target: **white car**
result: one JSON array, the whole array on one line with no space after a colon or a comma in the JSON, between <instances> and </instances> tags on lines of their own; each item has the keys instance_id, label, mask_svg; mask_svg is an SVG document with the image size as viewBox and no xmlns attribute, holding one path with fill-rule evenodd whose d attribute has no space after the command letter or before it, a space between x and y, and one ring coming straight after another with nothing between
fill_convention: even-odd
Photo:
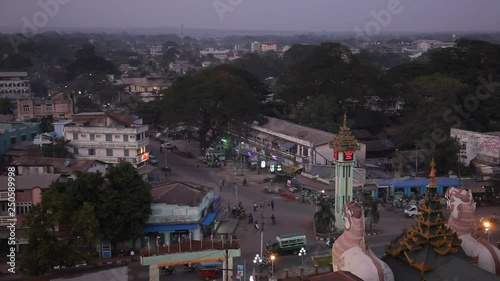
<instances>
[{"instance_id":1,"label":"white car","mask_svg":"<svg viewBox=\"0 0 500 281\"><path fill-rule=\"evenodd\" d=\"M421 213L416 205L411 205L406 209L404 210L404 214L409 217L413 217L421 214Z\"/></svg>"}]
</instances>

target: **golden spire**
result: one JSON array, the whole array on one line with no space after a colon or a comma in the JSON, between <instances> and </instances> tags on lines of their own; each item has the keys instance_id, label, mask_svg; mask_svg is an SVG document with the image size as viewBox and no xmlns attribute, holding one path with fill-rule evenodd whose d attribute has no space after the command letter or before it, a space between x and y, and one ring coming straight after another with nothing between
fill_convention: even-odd
<instances>
[{"instance_id":1,"label":"golden spire","mask_svg":"<svg viewBox=\"0 0 500 281\"><path fill-rule=\"evenodd\" d=\"M343 126L341 127L340 128L338 133L334 140L330 142L330 148L331 148L340 152L342 152L348 150L359 150L359 147L355 138L352 134L348 126L347 125L347 115L348 114L344 113L343 120Z\"/></svg>"},{"instance_id":2,"label":"golden spire","mask_svg":"<svg viewBox=\"0 0 500 281\"><path fill-rule=\"evenodd\" d=\"M431 180L427 187L432 188L436 188L438 187L435 181L436 175L435 165L435 161L433 157L430 164L431 170L429 176L430 180Z\"/></svg>"}]
</instances>

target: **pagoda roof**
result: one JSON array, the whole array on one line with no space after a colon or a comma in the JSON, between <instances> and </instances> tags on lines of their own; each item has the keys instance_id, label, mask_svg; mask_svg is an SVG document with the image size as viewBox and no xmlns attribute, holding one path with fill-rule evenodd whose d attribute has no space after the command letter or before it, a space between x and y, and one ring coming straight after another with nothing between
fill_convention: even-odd
<instances>
[{"instance_id":1,"label":"pagoda roof","mask_svg":"<svg viewBox=\"0 0 500 281\"><path fill-rule=\"evenodd\" d=\"M338 133L334 140L330 142L330 148L332 148L338 151L342 152L348 150L359 150L359 146L357 142L357 141L347 125L347 116L345 112L344 115L343 126L341 127L340 128Z\"/></svg>"}]
</instances>

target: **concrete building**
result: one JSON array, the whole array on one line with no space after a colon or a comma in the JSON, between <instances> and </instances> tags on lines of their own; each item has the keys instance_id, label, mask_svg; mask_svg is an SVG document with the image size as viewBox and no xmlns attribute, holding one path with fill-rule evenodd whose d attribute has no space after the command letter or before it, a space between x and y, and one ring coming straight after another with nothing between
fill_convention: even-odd
<instances>
[{"instance_id":1,"label":"concrete building","mask_svg":"<svg viewBox=\"0 0 500 281\"><path fill-rule=\"evenodd\" d=\"M37 135L41 133L41 130L38 123L0 123L0 149L1 161L5 161L5 153L9 151L13 146L19 143L24 141L28 141L32 142Z\"/></svg>"},{"instance_id":2,"label":"concrete building","mask_svg":"<svg viewBox=\"0 0 500 281\"><path fill-rule=\"evenodd\" d=\"M124 78L116 80L115 85L121 85L125 86L125 91L131 93L136 94L151 93L157 95L160 91L169 87L172 84L161 77L157 75L151 74L141 78Z\"/></svg>"},{"instance_id":3,"label":"concrete building","mask_svg":"<svg viewBox=\"0 0 500 281\"><path fill-rule=\"evenodd\" d=\"M16 251L19 253L24 246L28 244L28 236L27 229L23 226L26 216L33 206L34 206L41 202L42 191L48 189L52 183L60 180L61 175L57 174L48 174L44 175L15 175L16 184L15 199L16 199L15 216L17 220L16 225ZM9 194L8 190L9 176L0 176L0 243L3 245L7 245L7 240L9 236L9 229L5 228L12 222L8 220L12 218L9 213Z\"/></svg>"},{"instance_id":4,"label":"concrete building","mask_svg":"<svg viewBox=\"0 0 500 281\"><path fill-rule=\"evenodd\" d=\"M158 56L163 54L163 47L160 45L154 45L156 46L151 46L149 49L149 51L150 55L154 56Z\"/></svg>"},{"instance_id":5,"label":"concrete building","mask_svg":"<svg viewBox=\"0 0 500 281\"><path fill-rule=\"evenodd\" d=\"M261 46L261 50L262 52L273 51L277 52L278 48L277 49L277 44L275 43L262 43Z\"/></svg>"},{"instance_id":6,"label":"concrete building","mask_svg":"<svg viewBox=\"0 0 500 281\"><path fill-rule=\"evenodd\" d=\"M206 55L211 54L215 56L217 55L220 56L226 56L232 51L228 50L217 50L213 48L209 48L209 49L202 50L200 51L200 55Z\"/></svg>"},{"instance_id":7,"label":"concrete building","mask_svg":"<svg viewBox=\"0 0 500 281\"><path fill-rule=\"evenodd\" d=\"M0 72L0 97L16 98L23 97L29 97L31 93L30 84L29 78L27 72Z\"/></svg>"},{"instance_id":8,"label":"concrete building","mask_svg":"<svg viewBox=\"0 0 500 281\"><path fill-rule=\"evenodd\" d=\"M126 160L136 167L141 167L145 165L149 156L146 147L149 143L146 133L148 129L148 125L143 125L141 120L134 120L124 115L112 112L91 112L89 113L80 113L73 116L73 122L64 126L64 138L70 141L69 146L70 150L77 159L98 160L110 164L115 164Z\"/></svg>"},{"instance_id":9,"label":"concrete building","mask_svg":"<svg viewBox=\"0 0 500 281\"><path fill-rule=\"evenodd\" d=\"M152 213L149 218L144 229L146 236L150 234L154 237L161 237L160 245L168 244L171 245L188 240L190 233L193 240L200 240L202 233L205 232L205 237L210 234L209 226L215 219L220 207L220 198L216 196L213 189L180 182L175 182L152 188L151 193L154 201L151 205Z\"/></svg>"},{"instance_id":10,"label":"concrete building","mask_svg":"<svg viewBox=\"0 0 500 281\"><path fill-rule=\"evenodd\" d=\"M70 119L74 112L74 106L73 99L64 93L60 93L48 99L37 98L33 98L17 99L17 121L28 121L35 118L39 118L50 115L55 119L53 120L62 119Z\"/></svg>"},{"instance_id":11,"label":"concrete building","mask_svg":"<svg viewBox=\"0 0 500 281\"><path fill-rule=\"evenodd\" d=\"M253 42L251 44L251 52L260 52L261 50L261 43L257 41Z\"/></svg>"}]
</instances>

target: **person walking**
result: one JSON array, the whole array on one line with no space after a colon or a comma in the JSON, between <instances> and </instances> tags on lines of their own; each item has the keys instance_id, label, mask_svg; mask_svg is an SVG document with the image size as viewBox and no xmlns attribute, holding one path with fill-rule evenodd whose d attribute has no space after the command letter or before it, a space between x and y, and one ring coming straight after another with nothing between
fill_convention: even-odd
<instances>
[{"instance_id":1,"label":"person walking","mask_svg":"<svg viewBox=\"0 0 500 281\"><path fill-rule=\"evenodd\" d=\"M254 201L253 209L254 207L254 212L258 211L257 210L257 205Z\"/></svg>"},{"instance_id":2,"label":"person walking","mask_svg":"<svg viewBox=\"0 0 500 281\"><path fill-rule=\"evenodd\" d=\"M270 203L272 210L274 210L274 202L272 199Z\"/></svg>"}]
</instances>

